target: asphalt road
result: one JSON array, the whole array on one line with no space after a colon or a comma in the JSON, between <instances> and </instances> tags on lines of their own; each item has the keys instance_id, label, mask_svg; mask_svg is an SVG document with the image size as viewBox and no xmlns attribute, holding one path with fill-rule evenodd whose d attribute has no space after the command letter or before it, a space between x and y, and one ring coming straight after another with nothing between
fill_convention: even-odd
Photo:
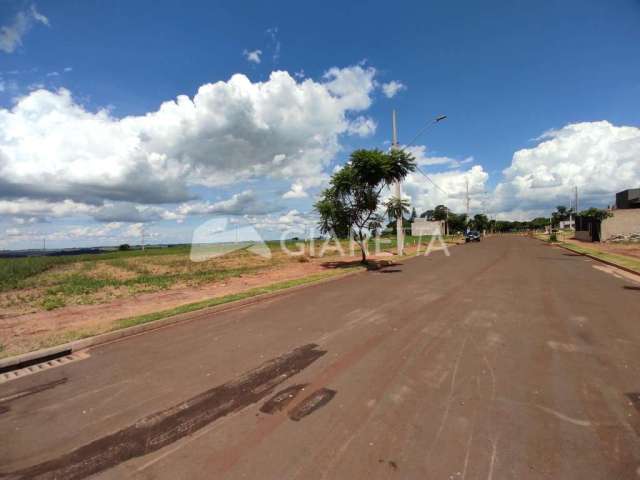
<instances>
[{"instance_id":1,"label":"asphalt road","mask_svg":"<svg viewBox=\"0 0 640 480\"><path fill-rule=\"evenodd\" d=\"M639 479L640 475L640 285L584 257L530 239L507 237L452 248L450 258L439 252L378 272L368 272L304 289L254 305L189 321L90 350L88 358L0 385L0 478L5 478L196 479L378 479Z\"/></svg>"}]
</instances>

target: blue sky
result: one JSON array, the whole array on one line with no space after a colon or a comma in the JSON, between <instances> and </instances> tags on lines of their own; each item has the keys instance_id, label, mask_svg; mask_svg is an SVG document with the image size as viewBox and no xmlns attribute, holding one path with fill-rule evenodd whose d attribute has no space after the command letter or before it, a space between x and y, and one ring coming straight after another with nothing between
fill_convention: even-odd
<instances>
[{"instance_id":1,"label":"blue sky","mask_svg":"<svg viewBox=\"0 0 640 480\"><path fill-rule=\"evenodd\" d=\"M640 186L640 4L637 0L408 2L398 6L380 2L326 2L301 6L300 2L190 2L186 5L167 1L64 1L18 2L3 0L0 4L0 138L0 229L0 248L29 248L46 237L52 246L89 245L135 241L142 227L157 241L188 241L194 228L211 216L232 215L275 234L291 225L311 220L312 202L335 166L343 163L353 148L388 148L391 109L398 110L401 144L437 114L446 113L449 118L418 140L415 152L423 168L447 194L436 190L418 174L407 179L405 193L419 211L442 202L461 212L464 183L470 181L473 212L484 211L499 218L522 219L544 214L558 204L567 204L571 189L577 184L585 203L605 207L617 190ZM190 97L173 111L148 119L163 104L181 95ZM201 102L193 100L200 87L225 82L202 93ZM403 86L389 99L393 84ZM247 76L245 80L230 81L235 74Z\"/></svg>"}]
</instances>

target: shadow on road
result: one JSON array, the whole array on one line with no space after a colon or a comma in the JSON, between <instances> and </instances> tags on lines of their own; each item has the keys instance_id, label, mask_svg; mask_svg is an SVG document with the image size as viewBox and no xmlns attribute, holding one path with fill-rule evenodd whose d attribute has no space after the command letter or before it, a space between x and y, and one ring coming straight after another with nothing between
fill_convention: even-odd
<instances>
[{"instance_id":1,"label":"shadow on road","mask_svg":"<svg viewBox=\"0 0 640 480\"><path fill-rule=\"evenodd\" d=\"M403 265L400 263L395 263L389 260L368 260L366 266L367 270L382 270L388 267L393 266L395 267ZM362 262L358 260L351 261L337 261L325 262L321 264L322 267L327 268L333 269L338 268L349 268L362 265Z\"/></svg>"}]
</instances>

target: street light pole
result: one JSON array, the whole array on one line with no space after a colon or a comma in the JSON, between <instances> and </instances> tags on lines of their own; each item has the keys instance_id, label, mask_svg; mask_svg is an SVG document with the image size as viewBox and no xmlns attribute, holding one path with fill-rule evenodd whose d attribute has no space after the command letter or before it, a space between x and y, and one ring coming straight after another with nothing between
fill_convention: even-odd
<instances>
[{"instance_id":1,"label":"street light pole","mask_svg":"<svg viewBox=\"0 0 640 480\"><path fill-rule=\"evenodd\" d=\"M400 214L396 220L397 240L397 254L401 256L404 252L404 235L402 210L400 207ZM421 135L430 127L446 119L447 115L439 115L419 131L413 139L400 150L401 152L412 146L417 139ZM391 150L397 150L398 148L396 113L395 108L392 112L392 141ZM401 182L397 181L395 185L395 196L401 204L402 197Z\"/></svg>"},{"instance_id":2,"label":"street light pole","mask_svg":"<svg viewBox=\"0 0 640 480\"><path fill-rule=\"evenodd\" d=\"M403 222L402 209L397 216L396 222L397 236L397 255L400 256L404 254L404 239ZM392 149L395 150L398 148L396 114L395 108L392 112ZM398 180L395 185L395 195L399 202L401 202L401 198L402 193L400 180Z\"/></svg>"},{"instance_id":3,"label":"street light pole","mask_svg":"<svg viewBox=\"0 0 640 480\"><path fill-rule=\"evenodd\" d=\"M466 222L467 226L470 220L469 215L470 217L470 209L469 188L469 184L468 177L465 177L466 195L465 193L466 209Z\"/></svg>"}]
</instances>

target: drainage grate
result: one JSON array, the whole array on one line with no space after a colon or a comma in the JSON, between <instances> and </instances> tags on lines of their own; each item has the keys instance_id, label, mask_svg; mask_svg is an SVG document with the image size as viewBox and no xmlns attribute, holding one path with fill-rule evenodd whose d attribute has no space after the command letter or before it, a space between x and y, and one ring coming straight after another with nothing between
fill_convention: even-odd
<instances>
[{"instance_id":1,"label":"drainage grate","mask_svg":"<svg viewBox=\"0 0 640 480\"><path fill-rule=\"evenodd\" d=\"M65 365L69 363L87 358L90 356L88 352L76 352L49 360L27 366L3 373L0 373L0 384L23 377L28 375L60 366Z\"/></svg>"}]
</instances>

